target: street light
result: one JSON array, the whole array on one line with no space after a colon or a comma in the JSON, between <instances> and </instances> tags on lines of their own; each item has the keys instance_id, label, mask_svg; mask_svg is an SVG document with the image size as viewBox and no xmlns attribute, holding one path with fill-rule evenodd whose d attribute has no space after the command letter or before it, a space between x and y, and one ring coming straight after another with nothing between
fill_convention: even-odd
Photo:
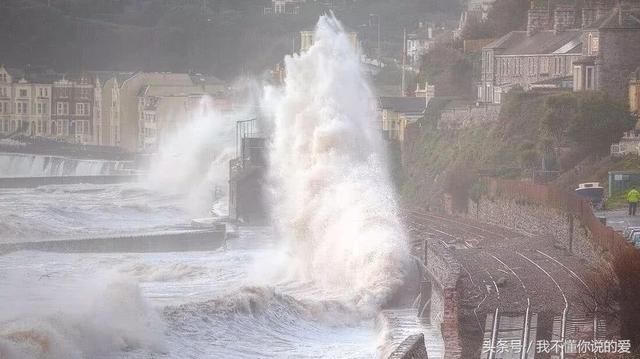
<instances>
[{"instance_id":1,"label":"street light","mask_svg":"<svg viewBox=\"0 0 640 359\"><path fill-rule=\"evenodd\" d=\"M381 33L380 20L380 16L377 14L369 14L370 18L375 17L377 17L377 56L378 66L381 67Z\"/></svg>"}]
</instances>

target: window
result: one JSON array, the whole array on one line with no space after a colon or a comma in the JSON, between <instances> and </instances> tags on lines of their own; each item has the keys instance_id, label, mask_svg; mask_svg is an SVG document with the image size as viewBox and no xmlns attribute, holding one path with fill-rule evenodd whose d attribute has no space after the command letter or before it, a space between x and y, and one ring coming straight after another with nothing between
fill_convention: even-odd
<instances>
[{"instance_id":1,"label":"window","mask_svg":"<svg viewBox=\"0 0 640 359\"><path fill-rule=\"evenodd\" d=\"M69 113L69 104L66 102L57 102L57 114L60 115L68 115Z\"/></svg>"},{"instance_id":2,"label":"window","mask_svg":"<svg viewBox=\"0 0 640 359\"><path fill-rule=\"evenodd\" d=\"M591 42L591 46L592 54L596 55L599 51L599 37L593 37Z\"/></svg>"},{"instance_id":3,"label":"window","mask_svg":"<svg viewBox=\"0 0 640 359\"><path fill-rule=\"evenodd\" d=\"M549 58L545 57L543 57L542 59L541 57L540 68L540 73L543 74L548 74L549 72Z\"/></svg>"},{"instance_id":4,"label":"window","mask_svg":"<svg viewBox=\"0 0 640 359\"><path fill-rule=\"evenodd\" d=\"M89 98L90 89L86 88L81 88L80 91L80 97L83 98Z\"/></svg>"},{"instance_id":5,"label":"window","mask_svg":"<svg viewBox=\"0 0 640 359\"><path fill-rule=\"evenodd\" d=\"M574 84L573 85L574 91L578 91L582 90L582 86L581 82L582 80L580 74L581 76L581 70L580 66L574 66L573 75L573 80Z\"/></svg>"},{"instance_id":6,"label":"window","mask_svg":"<svg viewBox=\"0 0 640 359\"><path fill-rule=\"evenodd\" d=\"M42 114L43 112L41 111L43 111L42 107L42 103L37 103L37 110L36 108L37 114Z\"/></svg>"},{"instance_id":7,"label":"window","mask_svg":"<svg viewBox=\"0 0 640 359\"><path fill-rule=\"evenodd\" d=\"M84 134L84 121L75 121L75 135L79 135Z\"/></svg>"},{"instance_id":8,"label":"window","mask_svg":"<svg viewBox=\"0 0 640 359\"><path fill-rule=\"evenodd\" d=\"M19 97L23 97L21 98L27 97L27 90L25 89L20 89L19 92Z\"/></svg>"},{"instance_id":9,"label":"window","mask_svg":"<svg viewBox=\"0 0 640 359\"><path fill-rule=\"evenodd\" d=\"M77 103L76 106L76 115L89 115L89 104L85 103Z\"/></svg>"},{"instance_id":10,"label":"window","mask_svg":"<svg viewBox=\"0 0 640 359\"><path fill-rule=\"evenodd\" d=\"M48 89L46 88L39 88L39 97L48 97Z\"/></svg>"},{"instance_id":11,"label":"window","mask_svg":"<svg viewBox=\"0 0 640 359\"><path fill-rule=\"evenodd\" d=\"M594 68L593 66L587 66L586 69L586 80L585 89L588 90L594 90L595 88Z\"/></svg>"},{"instance_id":12,"label":"window","mask_svg":"<svg viewBox=\"0 0 640 359\"><path fill-rule=\"evenodd\" d=\"M65 136L69 134L69 130L68 126L69 122L68 120L61 120L57 121L57 135L60 136Z\"/></svg>"},{"instance_id":13,"label":"window","mask_svg":"<svg viewBox=\"0 0 640 359\"><path fill-rule=\"evenodd\" d=\"M28 112L28 107L26 102L16 102L16 113L19 114L27 114Z\"/></svg>"},{"instance_id":14,"label":"window","mask_svg":"<svg viewBox=\"0 0 640 359\"><path fill-rule=\"evenodd\" d=\"M47 103L43 103L42 105L43 109L43 113L42 111L43 114L48 114L48 105Z\"/></svg>"},{"instance_id":15,"label":"window","mask_svg":"<svg viewBox=\"0 0 640 359\"><path fill-rule=\"evenodd\" d=\"M593 35L593 33L589 33L588 35L587 46L587 51L588 55L592 56L597 54L599 50L599 37Z\"/></svg>"},{"instance_id":16,"label":"window","mask_svg":"<svg viewBox=\"0 0 640 359\"><path fill-rule=\"evenodd\" d=\"M8 97L8 89L5 87L0 87L0 97Z\"/></svg>"}]
</instances>

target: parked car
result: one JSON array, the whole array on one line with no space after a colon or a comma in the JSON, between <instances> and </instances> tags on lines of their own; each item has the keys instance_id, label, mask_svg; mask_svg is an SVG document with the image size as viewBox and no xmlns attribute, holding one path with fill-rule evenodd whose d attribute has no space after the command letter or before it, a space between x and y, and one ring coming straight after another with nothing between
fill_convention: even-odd
<instances>
[{"instance_id":1,"label":"parked car","mask_svg":"<svg viewBox=\"0 0 640 359\"><path fill-rule=\"evenodd\" d=\"M632 234L630 241L636 248L640 248L640 231L637 231Z\"/></svg>"},{"instance_id":2,"label":"parked car","mask_svg":"<svg viewBox=\"0 0 640 359\"><path fill-rule=\"evenodd\" d=\"M633 234L637 232L640 232L640 227L632 226L631 227L627 227L624 231L623 235L626 240L630 241Z\"/></svg>"},{"instance_id":3,"label":"parked car","mask_svg":"<svg viewBox=\"0 0 640 359\"><path fill-rule=\"evenodd\" d=\"M597 182L591 182L587 183L581 183L575 191L577 196L586 200L590 201L594 209L599 210L604 209L604 200L605 198L604 193L605 189Z\"/></svg>"}]
</instances>

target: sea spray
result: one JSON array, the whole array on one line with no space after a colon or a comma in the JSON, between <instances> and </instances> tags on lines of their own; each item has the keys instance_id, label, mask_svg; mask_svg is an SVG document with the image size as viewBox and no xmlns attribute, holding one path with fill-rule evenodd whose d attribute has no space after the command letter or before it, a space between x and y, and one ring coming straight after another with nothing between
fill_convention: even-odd
<instances>
[{"instance_id":1,"label":"sea spray","mask_svg":"<svg viewBox=\"0 0 640 359\"><path fill-rule=\"evenodd\" d=\"M385 163L384 146L376 125L376 103L360 61L359 53L345 34L341 24L332 16L323 16L318 22L314 35L314 44L307 52L285 58L286 76L284 89L267 89L263 108L274 120L273 141L270 156L274 214L276 227L289 244L288 268L297 279L314 282L327 292L346 296L358 309L372 314L379 309L402 284L409 267L410 257L404 233L397 212L398 208Z\"/></svg>"},{"instance_id":2,"label":"sea spray","mask_svg":"<svg viewBox=\"0 0 640 359\"><path fill-rule=\"evenodd\" d=\"M175 119L177 130L161 140L156 154L152 157L149 172L145 182L150 188L167 193L172 193L184 196L184 207L194 216L204 216L212 207L212 203L220 213L225 208L221 206L216 206L216 201L226 202L226 192L228 176L228 162L234 155L235 121L246 116L242 111L224 114L216 109L210 97L204 97L190 118L181 118Z\"/></svg>"}]
</instances>

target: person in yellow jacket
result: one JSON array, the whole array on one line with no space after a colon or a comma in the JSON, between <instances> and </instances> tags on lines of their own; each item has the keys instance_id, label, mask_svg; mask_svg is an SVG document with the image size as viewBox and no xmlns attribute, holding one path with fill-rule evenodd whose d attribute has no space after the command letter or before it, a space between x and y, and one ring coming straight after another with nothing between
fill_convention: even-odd
<instances>
[{"instance_id":1,"label":"person in yellow jacket","mask_svg":"<svg viewBox=\"0 0 640 359\"><path fill-rule=\"evenodd\" d=\"M632 188L627 194L626 198L629 204L629 215L631 215L635 216L638 203L640 200L640 192L634 187L632 187Z\"/></svg>"}]
</instances>

